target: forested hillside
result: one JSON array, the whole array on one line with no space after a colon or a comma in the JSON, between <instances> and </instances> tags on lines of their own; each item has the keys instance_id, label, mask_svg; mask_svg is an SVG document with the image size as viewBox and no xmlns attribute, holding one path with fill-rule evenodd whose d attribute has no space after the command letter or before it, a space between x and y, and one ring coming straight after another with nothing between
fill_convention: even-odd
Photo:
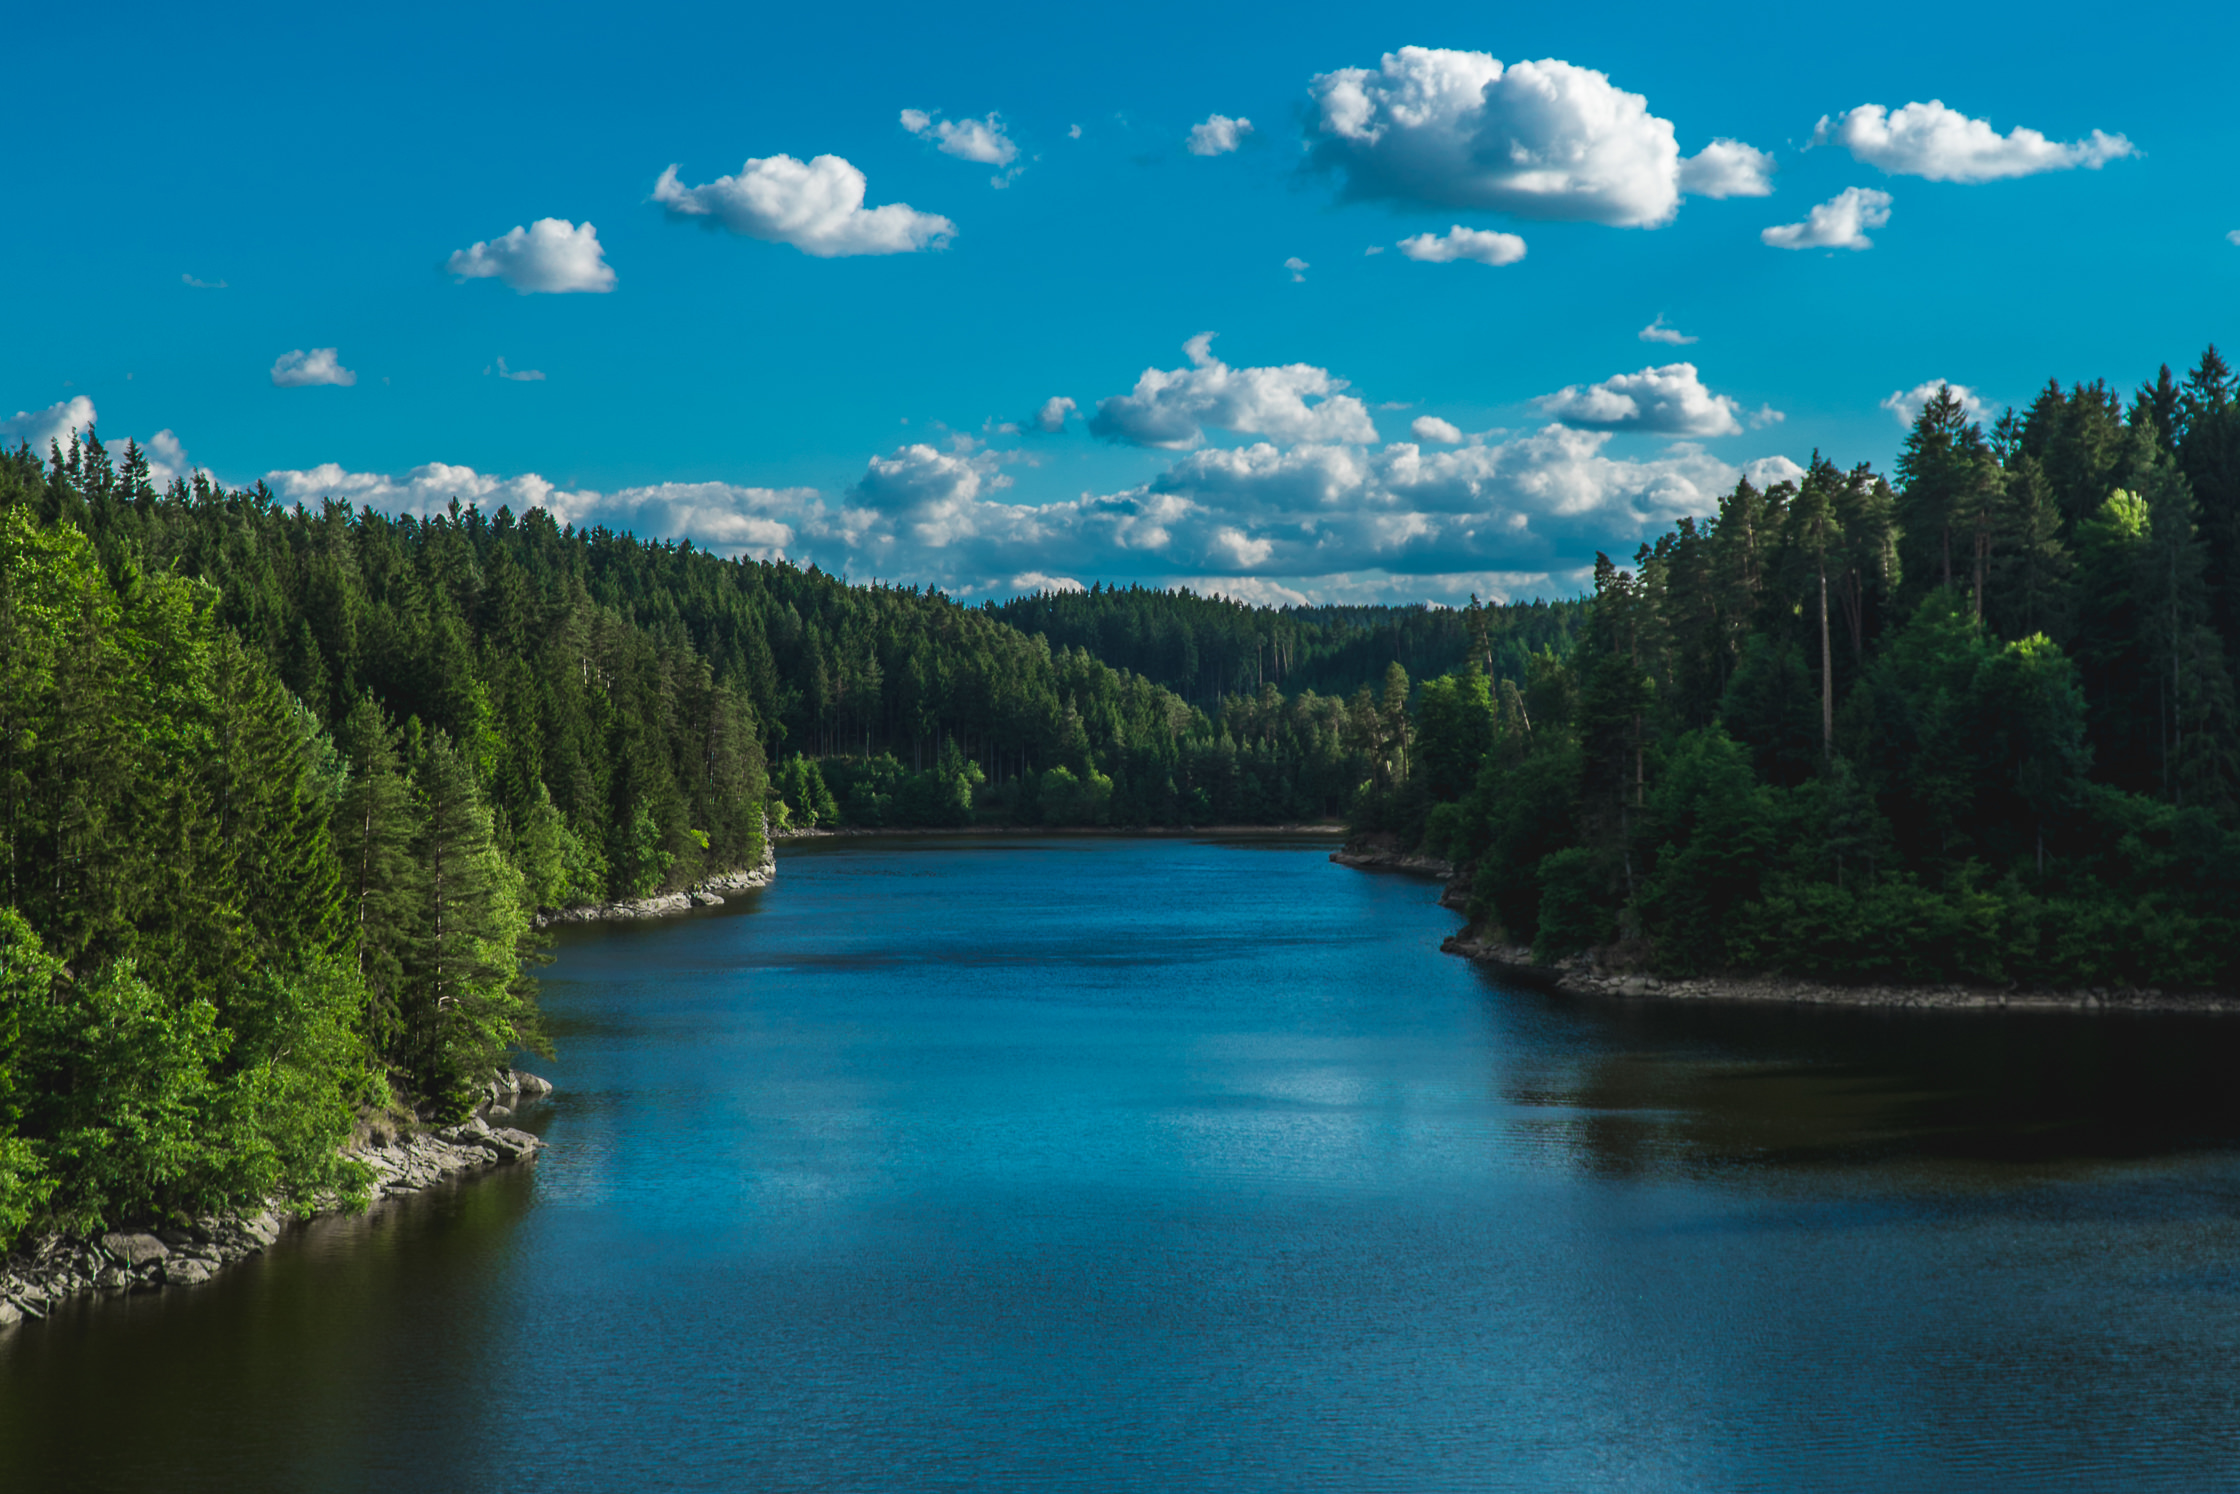
<instances>
[{"instance_id":1,"label":"forested hillside","mask_svg":"<svg viewBox=\"0 0 2240 1494\"><path fill-rule=\"evenodd\" d=\"M91 433L65 448L0 456L0 1243L38 1219L79 1227L351 1184L336 1147L365 1112L399 1106L429 1118L457 1115L510 1048L537 1043L530 928L535 909L669 891L760 859L765 825L1178 825L1332 817L1400 772L1408 721L1407 659L1470 656L1521 671L1524 639L1561 641L1571 612L1548 608L1300 619L1177 594L1134 594L1134 615L1196 628L1218 649L1252 636L1285 640L1276 676L1177 677L1198 699L1095 656L1082 642L1020 631L997 609L597 531L562 530L546 515L452 509L421 520L326 504L315 511L194 479L157 493L136 447L114 455ZM1351 695L1278 687L1318 667Z\"/></svg>"},{"instance_id":2,"label":"forested hillside","mask_svg":"<svg viewBox=\"0 0 2240 1494\"><path fill-rule=\"evenodd\" d=\"M1580 602L1534 602L1487 610L1478 615L1425 605L1260 607L1183 591L1093 586L1087 591L1037 593L994 606L994 615L1031 634L1047 636L1054 646L1083 649L1116 668L1128 669L1213 710L1226 694L1256 694L1269 683L1288 693L1307 691L1349 696L1364 687L1382 690L1389 667L1397 662L1412 679L1443 675L1476 655L1495 676L1523 679L1533 655L1545 651L1566 652L1585 610Z\"/></svg>"},{"instance_id":3,"label":"forested hillside","mask_svg":"<svg viewBox=\"0 0 2240 1494\"><path fill-rule=\"evenodd\" d=\"M1486 934L1557 956L1591 948L1673 973L1754 967L1820 978L2200 987L2240 985L2240 725L2233 670L2240 657L2240 414L2232 372L2212 347L2182 382L2165 369L2126 403L2103 383L2055 385L1984 429L1947 390L1920 412L1891 480L1816 458L1802 481L1763 492L1741 483L1702 524L1685 520L1621 568L1601 558L1589 618L1568 658L1541 658L1521 691L1499 688L1467 670L1420 692L1408 779L1365 803L1358 821L1473 866L1472 914Z\"/></svg>"}]
</instances>

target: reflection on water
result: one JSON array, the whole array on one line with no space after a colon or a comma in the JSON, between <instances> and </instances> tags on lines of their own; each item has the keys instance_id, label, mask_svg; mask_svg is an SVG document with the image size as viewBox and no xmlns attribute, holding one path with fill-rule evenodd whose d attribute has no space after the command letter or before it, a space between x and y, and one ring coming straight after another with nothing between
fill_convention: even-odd
<instances>
[{"instance_id":1,"label":"reflection on water","mask_svg":"<svg viewBox=\"0 0 2240 1494\"><path fill-rule=\"evenodd\" d=\"M1554 1018L1590 1029L1587 1052L1541 1050L1509 1072L1503 1092L1518 1104L1545 1107L1548 1131L1578 1145L1584 1162L1613 1176L1665 1169L1850 1167L1871 1187L1888 1175L1965 1174L1972 1163L1987 1181L2011 1180L2019 1168L2058 1172L2099 1162L2230 1148L2240 1139L2240 1026L2225 1018L2146 1014L1922 1012L1601 1001L1526 994L1497 988L1496 1003L1512 1009L1537 1000Z\"/></svg>"},{"instance_id":2,"label":"reflection on water","mask_svg":"<svg viewBox=\"0 0 2240 1494\"><path fill-rule=\"evenodd\" d=\"M833 841L787 852L773 890L671 923L566 932L547 981L561 1058L539 1166L310 1232L206 1289L92 1305L0 1337L0 1487L42 1489L1232 1489L2212 1487L2240 1484L2240 1122L2229 1096L2240 1022L1590 1003L1507 987L1435 948L1454 923L1425 883L1334 868L1322 843L1049 840Z\"/></svg>"}]
</instances>

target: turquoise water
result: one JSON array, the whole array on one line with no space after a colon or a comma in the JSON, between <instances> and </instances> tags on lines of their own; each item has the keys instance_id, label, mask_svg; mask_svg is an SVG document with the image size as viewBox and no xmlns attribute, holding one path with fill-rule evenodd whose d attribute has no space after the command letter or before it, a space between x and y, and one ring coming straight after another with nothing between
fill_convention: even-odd
<instances>
[{"instance_id":1,"label":"turquoise water","mask_svg":"<svg viewBox=\"0 0 2240 1494\"><path fill-rule=\"evenodd\" d=\"M1055 840L829 842L787 852L771 891L683 921L568 933L544 977L561 1093L529 1120L551 1143L540 1164L352 1221L328 1221L208 1287L92 1304L0 1336L0 1488L181 1490L1275 1490L2240 1487L2240 1022L1697 1009L1577 1002L1507 987L1436 948L1455 923L1426 882L1338 869L1321 843Z\"/></svg>"}]
</instances>

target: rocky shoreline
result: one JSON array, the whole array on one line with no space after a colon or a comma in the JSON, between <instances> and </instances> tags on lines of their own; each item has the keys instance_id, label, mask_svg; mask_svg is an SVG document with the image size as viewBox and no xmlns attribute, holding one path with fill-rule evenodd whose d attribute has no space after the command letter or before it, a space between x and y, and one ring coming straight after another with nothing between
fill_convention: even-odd
<instances>
[{"instance_id":1,"label":"rocky shoreline","mask_svg":"<svg viewBox=\"0 0 2240 1494\"><path fill-rule=\"evenodd\" d=\"M532 921L539 929L552 925L650 919L677 915L699 907L722 906L727 896L769 886L775 877L774 837L766 834L763 857L756 866L710 877L688 889L651 898L538 910Z\"/></svg>"},{"instance_id":2,"label":"rocky shoreline","mask_svg":"<svg viewBox=\"0 0 2240 1494\"><path fill-rule=\"evenodd\" d=\"M297 1219L291 1212L272 1205L258 1211L207 1216L190 1223L82 1237L53 1235L27 1241L0 1262L0 1331L26 1319L40 1319L71 1298L89 1293L110 1294L199 1285L229 1266L269 1249ZM536 1135L506 1125L519 1106L550 1096L552 1084L534 1075L506 1069L493 1078L487 1095L466 1123L402 1136L378 1130L346 1154L372 1169L369 1206L503 1166L532 1160L545 1144ZM340 1200L326 1200L314 1215L341 1212Z\"/></svg>"},{"instance_id":3,"label":"rocky shoreline","mask_svg":"<svg viewBox=\"0 0 2240 1494\"><path fill-rule=\"evenodd\" d=\"M2217 992L2173 992L2150 988L2040 990L1948 984L1928 986L1834 985L1760 973L1668 980L1605 960L1601 951L1548 963L1538 962L1529 948L1482 939L1474 925L1444 939L1440 949L1490 967L1511 981L1560 994L1602 998L1972 1011L2240 1013L2240 998ZM1331 861L1357 869L1399 871L1443 880L1441 905L1462 913L1469 898L1468 870L1438 858L1402 853L1389 837L1361 837L1330 856Z\"/></svg>"}]
</instances>

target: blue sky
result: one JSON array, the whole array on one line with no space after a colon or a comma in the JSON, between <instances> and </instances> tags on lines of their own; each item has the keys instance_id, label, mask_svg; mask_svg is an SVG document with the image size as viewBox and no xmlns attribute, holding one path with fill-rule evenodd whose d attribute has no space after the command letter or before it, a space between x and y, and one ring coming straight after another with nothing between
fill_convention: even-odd
<instances>
[{"instance_id":1,"label":"blue sky","mask_svg":"<svg viewBox=\"0 0 2240 1494\"><path fill-rule=\"evenodd\" d=\"M2207 8L2147 26L2076 6L1875 15L1776 8L1217 7L448 8L51 11L11 23L19 185L0 252L12 296L0 411L33 440L94 410L104 439L148 441L168 465L388 507L543 501L563 516L981 596L1099 579L1183 582L1262 599L1434 600L1574 592L1597 547L1623 552L1749 472L1773 477L1813 451L1886 466L1903 434L1890 397L1947 378L1998 409L2056 376L2132 384L2240 336L2240 134L2226 90L2240 23ZM876 219L833 211L855 172Z\"/></svg>"}]
</instances>

